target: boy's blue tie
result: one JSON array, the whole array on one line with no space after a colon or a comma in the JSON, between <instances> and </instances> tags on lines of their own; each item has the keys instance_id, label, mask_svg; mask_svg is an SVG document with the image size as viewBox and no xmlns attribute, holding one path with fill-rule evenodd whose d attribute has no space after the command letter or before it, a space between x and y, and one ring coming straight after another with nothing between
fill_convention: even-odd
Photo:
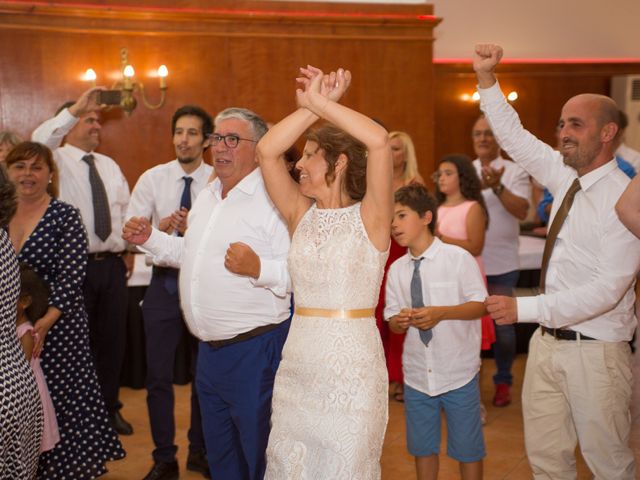
<instances>
[{"instance_id":1,"label":"boy's blue tie","mask_svg":"<svg viewBox=\"0 0 640 480\"><path fill-rule=\"evenodd\" d=\"M423 301L422 288L422 283L420 275L420 265L424 257L419 257L421 258L411 260L414 262L414 269L410 286L412 308L420 308L425 306ZM420 338L426 347L432 338L433 334L432 330L430 329L425 330L419 329Z\"/></svg>"}]
</instances>

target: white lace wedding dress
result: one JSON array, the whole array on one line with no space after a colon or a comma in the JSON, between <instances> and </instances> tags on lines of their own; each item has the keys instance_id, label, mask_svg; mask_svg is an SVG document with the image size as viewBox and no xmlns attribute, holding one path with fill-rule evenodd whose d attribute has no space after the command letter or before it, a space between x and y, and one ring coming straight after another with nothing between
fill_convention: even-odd
<instances>
[{"instance_id":1,"label":"white lace wedding dress","mask_svg":"<svg viewBox=\"0 0 640 480\"><path fill-rule=\"evenodd\" d=\"M267 450L267 467L265 479L274 480L296 479L349 480L380 479L380 457L388 416L388 382L383 350L374 317L345 319L295 315L282 354L282 359L276 376L273 395L272 429ZM294 300L297 307L337 310L375 308L388 252L379 252L369 241L360 216L360 202L350 207L338 209L317 209L315 205L307 211L294 233L288 259L294 292Z\"/></svg>"}]
</instances>

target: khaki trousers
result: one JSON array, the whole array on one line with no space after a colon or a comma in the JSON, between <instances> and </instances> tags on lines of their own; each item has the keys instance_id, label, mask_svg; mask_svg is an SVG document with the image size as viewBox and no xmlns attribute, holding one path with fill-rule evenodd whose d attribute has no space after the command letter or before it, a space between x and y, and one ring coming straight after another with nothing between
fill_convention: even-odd
<instances>
[{"instance_id":1,"label":"khaki trousers","mask_svg":"<svg viewBox=\"0 0 640 480\"><path fill-rule=\"evenodd\" d=\"M635 480L634 456L629 446L630 420L630 406L632 383L630 346L624 342L608 342L580 340L558 340L538 329L531 338L522 394L526 451L532 468L535 479L570 480L576 479L575 447L578 440L585 461L597 480Z\"/></svg>"}]
</instances>

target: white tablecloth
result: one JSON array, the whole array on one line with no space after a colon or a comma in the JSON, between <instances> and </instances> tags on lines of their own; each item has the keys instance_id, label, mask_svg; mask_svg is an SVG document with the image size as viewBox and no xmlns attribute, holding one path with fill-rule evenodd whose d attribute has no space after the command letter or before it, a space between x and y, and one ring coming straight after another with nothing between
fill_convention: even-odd
<instances>
[{"instance_id":1,"label":"white tablecloth","mask_svg":"<svg viewBox=\"0 0 640 480\"><path fill-rule=\"evenodd\" d=\"M545 242L544 238L520 235L519 240L519 252L520 270L539 270L541 267L542 258Z\"/></svg>"}]
</instances>

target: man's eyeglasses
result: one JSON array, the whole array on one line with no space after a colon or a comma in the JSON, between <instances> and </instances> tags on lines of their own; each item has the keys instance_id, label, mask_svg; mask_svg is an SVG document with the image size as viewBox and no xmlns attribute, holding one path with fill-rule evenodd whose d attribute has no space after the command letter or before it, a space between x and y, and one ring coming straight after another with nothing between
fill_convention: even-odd
<instances>
[{"instance_id":1,"label":"man's eyeglasses","mask_svg":"<svg viewBox=\"0 0 640 480\"><path fill-rule=\"evenodd\" d=\"M209 138L211 139L212 146L219 145L220 141L224 141L224 144L229 148L236 148L241 140L257 143L257 140L248 139L242 138L237 135L233 134L223 135L216 134L212 134Z\"/></svg>"}]
</instances>

